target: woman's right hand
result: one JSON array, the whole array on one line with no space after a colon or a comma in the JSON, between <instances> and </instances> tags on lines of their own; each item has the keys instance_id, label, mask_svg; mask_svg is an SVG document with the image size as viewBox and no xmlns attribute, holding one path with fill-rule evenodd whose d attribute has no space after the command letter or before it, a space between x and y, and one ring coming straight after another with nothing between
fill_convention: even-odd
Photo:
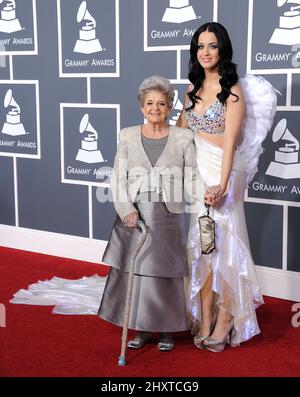
<instances>
[{"instance_id":1,"label":"woman's right hand","mask_svg":"<svg viewBox=\"0 0 300 397\"><path fill-rule=\"evenodd\" d=\"M216 185L208 187L205 193L204 198L205 203L211 206L213 206L217 205L222 196L221 186L219 185Z\"/></svg>"},{"instance_id":2,"label":"woman's right hand","mask_svg":"<svg viewBox=\"0 0 300 397\"><path fill-rule=\"evenodd\" d=\"M128 214L124 217L123 223L124 223L126 227L133 228L133 229L137 227L138 219L139 221L139 216L137 212L132 212Z\"/></svg>"}]
</instances>

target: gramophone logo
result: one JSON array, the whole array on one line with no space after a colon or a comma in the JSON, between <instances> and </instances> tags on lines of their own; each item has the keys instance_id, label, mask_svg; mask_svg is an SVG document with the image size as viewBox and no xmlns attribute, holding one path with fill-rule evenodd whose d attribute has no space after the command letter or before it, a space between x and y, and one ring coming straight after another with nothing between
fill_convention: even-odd
<instances>
[{"instance_id":1,"label":"gramophone logo","mask_svg":"<svg viewBox=\"0 0 300 397\"><path fill-rule=\"evenodd\" d=\"M96 26L97 24L95 19L90 13L87 8L87 3L83 0L79 7L77 14L77 23L81 24L79 32L79 37L77 40L73 51L76 53L86 54L90 54L95 53L102 51L102 47L99 40L96 37Z\"/></svg>"},{"instance_id":2,"label":"gramophone logo","mask_svg":"<svg viewBox=\"0 0 300 397\"><path fill-rule=\"evenodd\" d=\"M16 15L16 4L15 0L0 0L0 11L1 9L0 18L0 32L9 33L17 32L21 30L22 30L21 24L20 23Z\"/></svg>"},{"instance_id":3,"label":"gramophone logo","mask_svg":"<svg viewBox=\"0 0 300 397\"><path fill-rule=\"evenodd\" d=\"M273 132L272 138L273 142L278 142L282 145L275 152L275 160L271 162L266 172L266 175L274 176L279 178L288 179L300 178L299 148L299 142L292 134L287 127L287 119L284 118L278 122Z\"/></svg>"},{"instance_id":4,"label":"gramophone logo","mask_svg":"<svg viewBox=\"0 0 300 397\"><path fill-rule=\"evenodd\" d=\"M119 0L105 0L101 1L95 0L84 1L80 0L57 0L58 43L59 55L59 77L82 77L87 76L110 77L119 77L120 73L120 57L119 12Z\"/></svg>"},{"instance_id":5,"label":"gramophone logo","mask_svg":"<svg viewBox=\"0 0 300 397\"><path fill-rule=\"evenodd\" d=\"M104 162L103 156L98 148L98 134L96 130L92 126L89 120L89 116L86 112L82 118L80 123L79 130L80 134L85 134L81 141L81 147L77 153L76 160L86 163L97 163Z\"/></svg>"},{"instance_id":6,"label":"gramophone logo","mask_svg":"<svg viewBox=\"0 0 300 397\"><path fill-rule=\"evenodd\" d=\"M172 125L176 125L176 121L177 122L183 108L183 105L179 98L179 94L178 90L174 90L175 95L174 98L173 104L172 115L171 119L169 120L169 124ZM175 111L175 115L174 113Z\"/></svg>"},{"instance_id":7,"label":"gramophone logo","mask_svg":"<svg viewBox=\"0 0 300 397\"><path fill-rule=\"evenodd\" d=\"M144 51L161 51L188 50L190 46L190 42L195 32L201 24L208 20L213 20L217 2L213 1L197 0L144 0Z\"/></svg>"},{"instance_id":8,"label":"gramophone logo","mask_svg":"<svg viewBox=\"0 0 300 397\"><path fill-rule=\"evenodd\" d=\"M175 23L179 24L197 19L197 17L193 7L189 4L191 2L188 0L169 0L169 7L167 7L164 13L162 20L162 22Z\"/></svg>"},{"instance_id":9,"label":"gramophone logo","mask_svg":"<svg viewBox=\"0 0 300 397\"><path fill-rule=\"evenodd\" d=\"M7 110L6 115L6 120L4 124L1 132L8 135L15 136L26 135L26 132L22 122L21 121L21 111L20 107L13 97L12 89L9 89L6 93L4 100L4 106Z\"/></svg>"},{"instance_id":10,"label":"gramophone logo","mask_svg":"<svg viewBox=\"0 0 300 397\"><path fill-rule=\"evenodd\" d=\"M290 8L288 11L284 11L282 16L280 16L279 23L279 27L275 29L270 39L269 43L273 44L288 45L292 45L296 44L300 42L300 0L277 0L277 6L282 7L287 4L294 4L294 6L290 6Z\"/></svg>"}]
</instances>

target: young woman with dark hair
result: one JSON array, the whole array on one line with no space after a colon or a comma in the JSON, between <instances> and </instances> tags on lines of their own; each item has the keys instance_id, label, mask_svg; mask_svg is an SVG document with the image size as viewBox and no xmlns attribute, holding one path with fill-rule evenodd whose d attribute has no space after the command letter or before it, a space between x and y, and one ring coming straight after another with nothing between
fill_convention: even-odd
<instances>
[{"instance_id":1,"label":"young woman with dark hair","mask_svg":"<svg viewBox=\"0 0 300 397\"><path fill-rule=\"evenodd\" d=\"M192 38L190 49L189 78L191 83L187 90L184 108L177 123L178 126L191 129L194 133L198 167L203 183L203 194L201 207L197 215L191 214L188 244L190 275L188 281L187 304L195 346L215 352L223 351L227 343L236 346L252 337L260 332L256 317L255 310L264 301L262 296L250 250L243 206L245 190L256 169L262 141L271 127L276 101L273 87L265 80L254 76L244 79L257 92L249 94L248 89L243 89L239 81L235 65L232 61L232 45L226 29L219 23L212 22L201 25ZM216 249L208 255L202 255L198 217L206 213L205 203L212 207L210 214L216 222ZM264 124L257 119L261 129L256 128L242 136L243 126L250 110L249 96L253 101L262 92L261 106L265 109L265 119L268 123ZM255 150L246 142L249 135Z\"/></svg>"},{"instance_id":2,"label":"young woman with dark hair","mask_svg":"<svg viewBox=\"0 0 300 397\"><path fill-rule=\"evenodd\" d=\"M236 66L232 61L233 52L231 42L226 30L220 23L211 22L200 26L193 36L190 47L190 52L189 73L188 77L193 85L193 89L188 94L189 98L192 102L194 107L197 99L202 99L197 94L201 87L206 76L205 71L207 68L199 62L198 57L199 51L203 49L203 44L198 43L199 36L204 32L210 32L214 34L217 41L211 44L211 50L217 50L219 58L218 65L218 73L219 83L221 87L221 92L217 94L217 97L223 105L230 95L236 96L234 93L230 92L231 87L237 84L238 80L238 75L236 70Z\"/></svg>"}]
</instances>

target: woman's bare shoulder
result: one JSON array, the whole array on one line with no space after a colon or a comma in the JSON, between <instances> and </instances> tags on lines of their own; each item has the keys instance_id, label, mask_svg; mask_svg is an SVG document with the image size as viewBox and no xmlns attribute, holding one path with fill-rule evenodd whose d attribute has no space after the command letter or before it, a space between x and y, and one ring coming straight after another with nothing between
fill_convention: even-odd
<instances>
[{"instance_id":1,"label":"woman's bare shoulder","mask_svg":"<svg viewBox=\"0 0 300 397\"><path fill-rule=\"evenodd\" d=\"M234 95L236 95L240 98L240 96L243 100L244 97L241 85L239 84L241 83L239 83L235 84L235 85L231 87L231 93L234 94L233 97L231 94L230 98L231 97L230 99L234 100L235 98Z\"/></svg>"},{"instance_id":2,"label":"woman's bare shoulder","mask_svg":"<svg viewBox=\"0 0 300 397\"><path fill-rule=\"evenodd\" d=\"M240 84L238 83L233 86L232 86L230 90L232 95L228 95L230 96L227 98L226 104L227 106L236 108L239 107L243 108L245 105L245 101L243 92Z\"/></svg>"}]
</instances>

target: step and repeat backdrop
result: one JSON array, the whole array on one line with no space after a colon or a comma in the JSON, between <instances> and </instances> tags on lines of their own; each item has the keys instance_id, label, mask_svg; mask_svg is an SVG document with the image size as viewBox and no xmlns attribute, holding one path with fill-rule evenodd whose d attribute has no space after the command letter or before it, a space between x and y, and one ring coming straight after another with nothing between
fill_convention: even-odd
<instances>
[{"instance_id":1,"label":"step and repeat backdrop","mask_svg":"<svg viewBox=\"0 0 300 397\"><path fill-rule=\"evenodd\" d=\"M283 277L300 275L300 155L300 0L35 0L0 0L0 223L17 229L51 232L98 241L107 241L115 215L109 187L109 179L118 142L119 128L144 122L136 99L138 86L145 77L155 74L165 75L175 84L176 94L169 123L175 124L181 109L187 81L190 40L197 27L208 21L218 21L228 28L234 48L234 60L237 64L240 77L248 73L264 76L275 87L278 97L278 107L273 126L264 144L264 152L260 158L259 169L245 196L245 207L251 247L255 262L259 267L272 270Z\"/></svg>"}]
</instances>

